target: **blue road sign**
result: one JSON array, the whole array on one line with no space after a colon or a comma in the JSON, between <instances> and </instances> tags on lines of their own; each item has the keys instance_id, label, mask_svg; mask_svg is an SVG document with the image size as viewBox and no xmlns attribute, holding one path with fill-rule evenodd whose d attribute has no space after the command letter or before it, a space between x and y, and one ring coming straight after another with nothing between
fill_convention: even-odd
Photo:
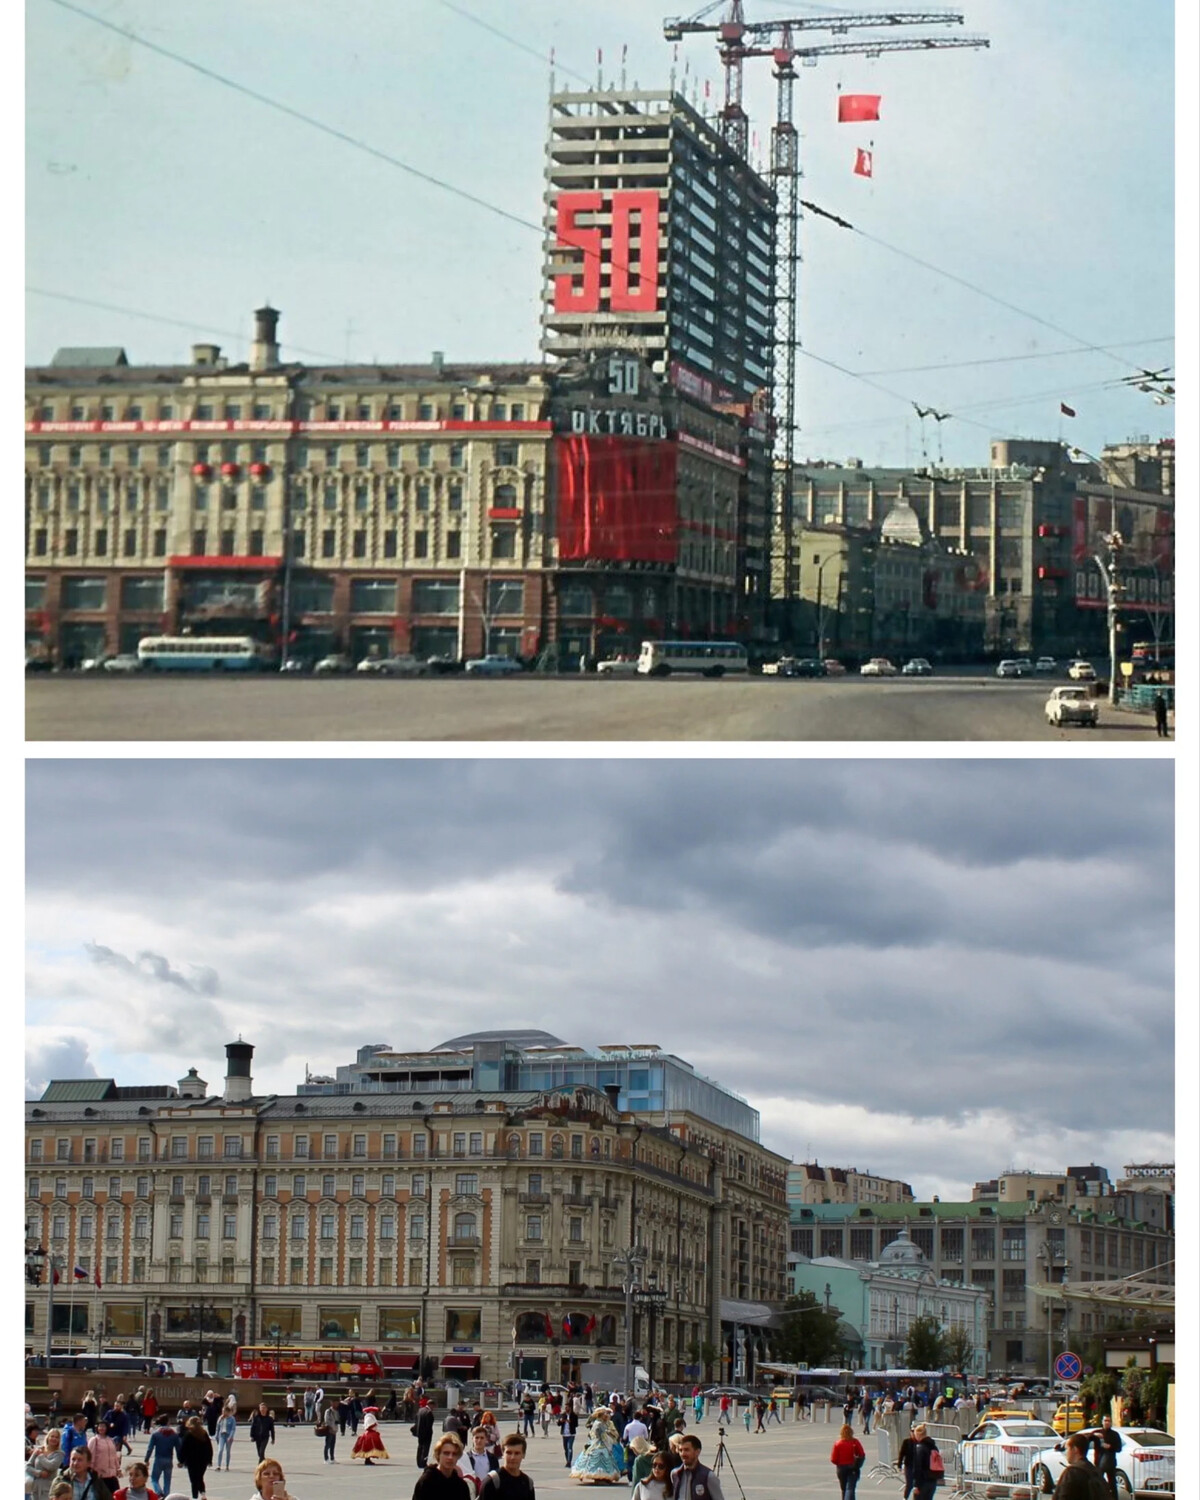
<instances>
[{"instance_id":1,"label":"blue road sign","mask_svg":"<svg viewBox=\"0 0 1200 1500\"><path fill-rule=\"evenodd\" d=\"M1081 1375L1082 1364L1079 1356L1073 1352L1065 1351L1058 1356L1054 1363L1054 1373L1060 1380L1069 1381L1077 1380Z\"/></svg>"}]
</instances>

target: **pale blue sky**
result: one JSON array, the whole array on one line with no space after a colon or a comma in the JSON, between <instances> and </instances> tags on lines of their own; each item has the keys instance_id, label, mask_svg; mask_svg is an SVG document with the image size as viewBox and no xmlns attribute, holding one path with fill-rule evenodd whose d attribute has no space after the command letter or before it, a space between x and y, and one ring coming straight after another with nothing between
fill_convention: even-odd
<instances>
[{"instance_id":1,"label":"pale blue sky","mask_svg":"<svg viewBox=\"0 0 1200 1500\"><path fill-rule=\"evenodd\" d=\"M989 435L1062 436L1088 450L1137 434L1171 436L1173 409L1107 384L1138 367L1173 363L1173 4L1163 0L964 0L965 31L990 36L990 50L824 60L800 73L796 102L806 174L803 195L912 255L946 268L1091 343L1120 346L1117 363L1072 341L861 239L809 218L803 230L801 333L807 349L909 398L957 414L941 430L947 462L986 463ZM61 344L123 344L134 361L177 360L212 330L234 356L246 354L251 309L268 297L281 310L284 353L417 360L440 348L452 359L537 358L540 235L464 202L102 29L51 0L29 0L27 7L27 283L36 288L172 317L194 326L178 328L37 294L28 297L26 360L44 363ZM71 0L94 13L335 126L532 222L540 218L548 67L460 14L465 10L579 73L616 77L625 44L629 81L665 86L673 58L660 27L674 0L454 0L258 1ZM904 463L921 459L920 429L910 406L814 361L801 359L799 454ZM711 82L711 107L721 98L721 73L712 39L698 36L679 46L678 75ZM835 124L836 91L882 93L882 120L868 127ZM768 65L747 65L747 103L764 149L774 100ZM746 0L750 19L846 9ZM910 368L1029 354L1055 357L914 372ZM854 147L872 142L875 179L853 176ZM1076 420L1059 419L1060 399L1078 410Z\"/></svg>"}]
</instances>

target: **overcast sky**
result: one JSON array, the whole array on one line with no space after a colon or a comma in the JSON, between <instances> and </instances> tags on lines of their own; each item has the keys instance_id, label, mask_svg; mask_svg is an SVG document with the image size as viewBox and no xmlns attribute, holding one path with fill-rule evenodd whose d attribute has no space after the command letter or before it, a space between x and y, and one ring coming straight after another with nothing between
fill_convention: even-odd
<instances>
[{"instance_id":1,"label":"overcast sky","mask_svg":"<svg viewBox=\"0 0 1200 1500\"><path fill-rule=\"evenodd\" d=\"M29 0L27 20L27 360L44 364L60 345L124 345L135 362L181 362L192 341L216 336L234 358L247 356L252 309L269 297L280 310L285 357L406 361L444 349L449 359L538 358L543 152L551 48L561 86L597 76L617 82L625 47L627 82L662 89L670 77L673 49L661 38L663 14L695 8L636 0L285 0ZM825 59L800 71L796 94L806 198L892 246L890 250L809 216L803 231L798 455L919 463L923 440L911 401L954 413L940 428L946 462L986 464L990 436L1062 437L1094 453L1107 441L1172 434L1173 409L1112 384L1137 369L1173 363L1174 18L1172 0L964 0L965 26L934 33L987 35L991 48ZM513 224L87 20L84 10L302 112L527 221ZM711 35L680 43L675 82L712 112L722 100L722 72ZM761 156L767 149L775 93L768 63L748 63L745 96ZM836 124L837 92L882 94L881 120L866 126ZM746 1L748 18L829 15L851 7ZM1041 324L892 253L900 249L1044 320ZM1181 50L1194 56L1196 7L1183 4ZM853 175L856 147L874 151L874 177ZM821 360L875 380L887 395ZM177 328L133 314L181 320Z\"/></svg>"},{"instance_id":2,"label":"overcast sky","mask_svg":"<svg viewBox=\"0 0 1200 1500\"><path fill-rule=\"evenodd\" d=\"M306 1068L329 1073L367 1042L419 1049L475 1029L537 1025L577 1045L657 1042L749 1098L763 1113L763 1142L787 1156L905 1177L923 1194L958 1195L1010 1164L1046 1167L1173 1158L1172 766L1154 761L153 761L30 761L28 769L28 1094L36 1097L49 1077L114 1076L123 1083L173 1082L194 1064L217 1092L224 1074L224 1044L238 1034L255 1044L255 1089L292 1091Z\"/></svg>"}]
</instances>

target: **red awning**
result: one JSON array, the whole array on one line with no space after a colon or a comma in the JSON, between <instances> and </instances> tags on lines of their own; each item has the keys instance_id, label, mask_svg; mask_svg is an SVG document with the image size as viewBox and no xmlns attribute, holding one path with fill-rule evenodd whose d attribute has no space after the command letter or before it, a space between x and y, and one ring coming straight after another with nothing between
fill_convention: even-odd
<instances>
[{"instance_id":1,"label":"red awning","mask_svg":"<svg viewBox=\"0 0 1200 1500\"><path fill-rule=\"evenodd\" d=\"M419 1355L409 1353L385 1353L380 1353L380 1361L385 1371L412 1372L416 1370L419 1364Z\"/></svg>"},{"instance_id":2,"label":"red awning","mask_svg":"<svg viewBox=\"0 0 1200 1500\"><path fill-rule=\"evenodd\" d=\"M440 1362L443 1369L450 1370L465 1374L478 1374L480 1363L480 1357L472 1355L445 1355Z\"/></svg>"}]
</instances>

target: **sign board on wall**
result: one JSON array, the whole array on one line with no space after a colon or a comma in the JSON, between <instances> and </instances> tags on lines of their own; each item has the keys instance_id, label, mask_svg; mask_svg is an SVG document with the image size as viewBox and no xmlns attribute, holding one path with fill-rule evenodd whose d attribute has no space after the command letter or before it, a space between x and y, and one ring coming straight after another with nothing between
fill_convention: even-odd
<instances>
[{"instance_id":1,"label":"sign board on wall","mask_svg":"<svg viewBox=\"0 0 1200 1500\"><path fill-rule=\"evenodd\" d=\"M606 193L598 191L560 191L555 206L556 248L578 252L573 268L553 274L555 313L612 314L656 312L659 299L659 193L654 190L617 190ZM610 216L611 226L597 221ZM638 242L634 247L635 224Z\"/></svg>"}]
</instances>

